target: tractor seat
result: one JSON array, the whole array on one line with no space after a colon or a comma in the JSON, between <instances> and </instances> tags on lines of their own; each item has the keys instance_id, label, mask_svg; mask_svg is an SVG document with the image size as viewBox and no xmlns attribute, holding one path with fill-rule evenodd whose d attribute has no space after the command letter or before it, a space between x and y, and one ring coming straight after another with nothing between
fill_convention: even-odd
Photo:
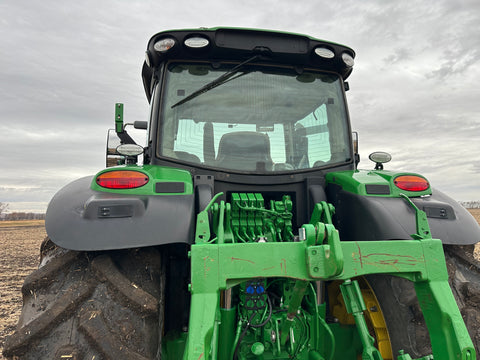
<instances>
[{"instance_id":1,"label":"tractor seat","mask_svg":"<svg viewBox=\"0 0 480 360\"><path fill-rule=\"evenodd\" d=\"M218 152L216 160L216 166L218 167L243 171L271 171L273 167L273 162L270 155L270 143L268 135L260 133L247 131L224 134L221 138L219 144Z\"/></svg>"},{"instance_id":2,"label":"tractor seat","mask_svg":"<svg viewBox=\"0 0 480 360\"><path fill-rule=\"evenodd\" d=\"M199 158L195 155L187 152L181 151L174 151L176 157L180 160L187 161L187 162L200 164L201 162Z\"/></svg>"}]
</instances>

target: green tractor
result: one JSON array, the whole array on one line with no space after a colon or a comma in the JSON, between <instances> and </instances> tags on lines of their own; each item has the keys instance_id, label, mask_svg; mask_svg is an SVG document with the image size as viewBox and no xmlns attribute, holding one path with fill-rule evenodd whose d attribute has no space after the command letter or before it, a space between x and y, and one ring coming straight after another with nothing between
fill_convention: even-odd
<instances>
[{"instance_id":1,"label":"green tractor","mask_svg":"<svg viewBox=\"0 0 480 360\"><path fill-rule=\"evenodd\" d=\"M479 343L480 277L472 249L480 239L480 228L471 215L448 196L432 188L426 178L418 174L383 169L391 155L379 151L370 155L375 169L359 170L358 138L351 128L345 94L356 56L352 48L292 33L229 28L162 31L149 41L142 76L146 95L151 106L149 122L136 121L133 127L147 130L146 147L135 144L123 121L123 104L116 104L114 134L118 144L107 141L107 168L95 175L76 180L59 191L50 202L46 217L47 238L42 245L39 269L26 278L23 288L24 306L16 331L6 340L4 355L9 359L172 359L197 360L295 359L300 360L475 359Z\"/></svg>"}]
</instances>

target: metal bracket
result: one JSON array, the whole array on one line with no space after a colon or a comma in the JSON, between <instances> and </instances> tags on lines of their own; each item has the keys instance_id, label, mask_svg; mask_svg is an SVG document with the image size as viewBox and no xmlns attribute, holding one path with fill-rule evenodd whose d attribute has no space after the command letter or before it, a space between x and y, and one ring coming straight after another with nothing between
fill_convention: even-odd
<instances>
[{"instance_id":1,"label":"metal bracket","mask_svg":"<svg viewBox=\"0 0 480 360\"><path fill-rule=\"evenodd\" d=\"M426 213L418 208L410 199L406 194L400 193L400 197L404 198L413 208L415 212L416 224L416 229L417 233L411 235L413 239L418 240L427 239L431 239L432 237Z\"/></svg>"},{"instance_id":2,"label":"metal bracket","mask_svg":"<svg viewBox=\"0 0 480 360\"><path fill-rule=\"evenodd\" d=\"M323 278L338 275L343 271L344 260L343 253L338 232L333 225L329 224L317 223L314 228L310 223L301 227L305 229L306 236L307 266L309 275L313 278Z\"/></svg>"}]
</instances>

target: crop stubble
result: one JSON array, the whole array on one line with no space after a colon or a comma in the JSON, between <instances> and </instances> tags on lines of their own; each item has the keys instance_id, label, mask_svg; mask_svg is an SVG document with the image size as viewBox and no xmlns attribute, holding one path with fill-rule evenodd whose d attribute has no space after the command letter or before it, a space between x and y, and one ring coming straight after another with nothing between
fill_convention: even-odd
<instances>
[{"instance_id":1,"label":"crop stubble","mask_svg":"<svg viewBox=\"0 0 480 360\"><path fill-rule=\"evenodd\" d=\"M4 359L1 353L6 336L13 332L21 312L22 302L21 287L25 277L37 268L39 260L39 248L41 243L46 235L43 221L17 221L13 222L0 222L0 245L1 249L0 256L0 360Z\"/></svg>"},{"instance_id":2,"label":"crop stubble","mask_svg":"<svg viewBox=\"0 0 480 360\"><path fill-rule=\"evenodd\" d=\"M43 221L17 221L13 222L0 222L0 245L1 249L0 256L0 360L5 360L1 353L6 336L13 332L21 312L22 304L21 288L25 277L37 268L39 260L39 247L46 235ZM470 212L480 224L480 209L470 209ZM475 248L475 256L480 260L480 245Z\"/></svg>"}]
</instances>

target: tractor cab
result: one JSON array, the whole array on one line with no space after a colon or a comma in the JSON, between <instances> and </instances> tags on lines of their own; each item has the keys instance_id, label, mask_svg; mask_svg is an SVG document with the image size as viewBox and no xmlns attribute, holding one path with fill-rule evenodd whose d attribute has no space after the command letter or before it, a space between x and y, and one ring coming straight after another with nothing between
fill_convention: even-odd
<instances>
[{"instance_id":1,"label":"tractor cab","mask_svg":"<svg viewBox=\"0 0 480 360\"><path fill-rule=\"evenodd\" d=\"M180 164L205 171L252 175L270 175L301 172L344 165L351 168L353 164L352 144L344 92L344 80L350 74L353 63L354 52L349 48L300 35L224 28L186 31L171 31L155 35L149 42L143 76L147 96L152 104L150 143L147 160L154 164Z\"/></svg>"}]
</instances>

